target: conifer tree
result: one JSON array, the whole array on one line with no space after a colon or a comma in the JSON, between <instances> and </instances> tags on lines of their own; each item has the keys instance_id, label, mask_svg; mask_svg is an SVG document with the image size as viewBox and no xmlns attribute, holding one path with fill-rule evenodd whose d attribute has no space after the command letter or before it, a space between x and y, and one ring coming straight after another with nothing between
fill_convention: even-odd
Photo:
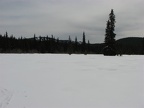
<instances>
[{"instance_id":1,"label":"conifer tree","mask_svg":"<svg viewBox=\"0 0 144 108\"><path fill-rule=\"evenodd\" d=\"M68 54L71 55L73 51L72 40L71 42L71 37L69 35L68 46Z\"/></svg>"},{"instance_id":2,"label":"conifer tree","mask_svg":"<svg viewBox=\"0 0 144 108\"><path fill-rule=\"evenodd\" d=\"M83 32L83 36L82 47L82 53L84 53L85 55L86 49L86 45L85 36L85 32Z\"/></svg>"},{"instance_id":3,"label":"conifer tree","mask_svg":"<svg viewBox=\"0 0 144 108\"><path fill-rule=\"evenodd\" d=\"M83 32L83 44L87 43L85 41L85 32Z\"/></svg>"},{"instance_id":4,"label":"conifer tree","mask_svg":"<svg viewBox=\"0 0 144 108\"><path fill-rule=\"evenodd\" d=\"M6 38L8 38L8 34L6 30L6 35L5 33Z\"/></svg>"},{"instance_id":5,"label":"conifer tree","mask_svg":"<svg viewBox=\"0 0 144 108\"><path fill-rule=\"evenodd\" d=\"M90 53L90 41L88 39L87 48L87 52Z\"/></svg>"},{"instance_id":6,"label":"conifer tree","mask_svg":"<svg viewBox=\"0 0 144 108\"><path fill-rule=\"evenodd\" d=\"M77 37L75 37L75 41L74 48L74 52L77 53L78 51L78 44Z\"/></svg>"},{"instance_id":7,"label":"conifer tree","mask_svg":"<svg viewBox=\"0 0 144 108\"><path fill-rule=\"evenodd\" d=\"M116 53L115 42L115 38L116 34L114 33L115 29L115 24L116 20L115 22L115 17L113 9L112 9L110 14L109 15L109 19L108 19L106 28L105 33L106 31L105 36L105 43L106 47L104 48L108 47L106 48L110 48L105 50L108 50L106 51L107 52L103 51L108 54L105 55L115 55Z\"/></svg>"},{"instance_id":8,"label":"conifer tree","mask_svg":"<svg viewBox=\"0 0 144 108\"><path fill-rule=\"evenodd\" d=\"M34 34L34 41L36 41L36 34Z\"/></svg>"},{"instance_id":9,"label":"conifer tree","mask_svg":"<svg viewBox=\"0 0 144 108\"><path fill-rule=\"evenodd\" d=\"M77 43L77 37L75 37L75 43Z\"/></svg>"},{"instance_id":10,"label":"conifer tree","mask_svg":"<svg viewBox=\"0 0 144 108\"><path fill-rule=\"evenodd\" d=\"M69 34L69 43L71 43L71 38Z\"/></svg>"}]
</instances>

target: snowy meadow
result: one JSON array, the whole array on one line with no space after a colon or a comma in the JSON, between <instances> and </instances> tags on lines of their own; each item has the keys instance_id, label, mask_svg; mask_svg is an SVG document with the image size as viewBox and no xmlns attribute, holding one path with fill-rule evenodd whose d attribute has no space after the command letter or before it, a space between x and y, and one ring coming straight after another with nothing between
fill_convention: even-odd
<instances>
[{"instance_id":1,"label":"snowy meadow","mask_svg":"<svg viewBox=\"0 0 144 108\"><path fill-rule=\"evenodd\" d=\"M136 55L129 55L109 57L101 55L79 55L57 54L0 54L0 108L144 108L144 56Z\"/></svg>"}]
</instances>

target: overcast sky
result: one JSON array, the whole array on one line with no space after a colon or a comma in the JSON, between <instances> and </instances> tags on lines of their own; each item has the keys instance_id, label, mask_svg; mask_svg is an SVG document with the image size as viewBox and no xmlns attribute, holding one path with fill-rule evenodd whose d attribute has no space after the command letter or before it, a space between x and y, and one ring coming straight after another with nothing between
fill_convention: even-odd
<instances>
[{"instance_id":1,"label":"overcast sky","mask_svg":"<svg viewBox=\"0 0 144 108\"><path fill-rule=\"evenodd\" d=\"M26 37L33 37L34 33L38 36L44 36L48 35L50 36L53 34L56 38L59 37L59 39L68 39L69 34L74 41L76 35L79 41L82 41L82 36L83 30L86 34L86 40L90 40L91 43L99 43L104 42L104 38L106 25L106 21L108 20L108 16L112 8L116 16L116 23L115 27L116 39L127 37L144 37L144 0L0 0L0 34L4 34L7 31L9 35L13 34L16 38L21 36Z\"/></svg>"}]
</instances>

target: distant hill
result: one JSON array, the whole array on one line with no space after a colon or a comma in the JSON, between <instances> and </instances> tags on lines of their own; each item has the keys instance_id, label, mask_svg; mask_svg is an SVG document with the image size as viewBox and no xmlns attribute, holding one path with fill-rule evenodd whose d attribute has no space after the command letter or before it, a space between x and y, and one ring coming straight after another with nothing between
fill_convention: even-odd
<instances>
[{"instance_id":1,"label":"distant hill","mask_svg":"<svg viewBox=\"0 0 144 108\"><path fill-rule=\"evenodd\" d=\"M129 45L133 45L142 46L143 40L143 38L139 37L126 37L128 38L123 38L116 41L118 44Z\"/></svg>"},{"instance_id":2,"label":"distant hill","mask_svg":"<svg viewBox=\"0 0 144 108\"><path fill-rule=\"evenodd\" d=\"M116 41L117 49L118 49L118 53L129 54L142 54L144 49L144 38L138 37L126 37L128 38L123 38Z\"/></svg>"},{"instance_id":3,"label":"distant hill","mask_svg":"<svg viewBox=\"0 0 144 108\"><path fill-rule=\"evenodd\" d=\"M144 54L144 38L140 37L126 37L128 38L124 38L116 40L116 49L118 54ZM100 43L102 44L91 44L92 51L98 54L98 53L102 53L102 49L105 47L104 43Z\"/></svg>"},{"instance_id":4,"label":"distant hill","mask_svg":"<svg viewBox=\"0 0 144 108\"><path fill-rule=\"evenodd\" d=\"M116 49L118 54L144 54L144 38L138 37L126 37L128 38L124 38L116 40ZM105 44L103 43L96 43L94 44L90 44L90 50L96 54L102 54L102 51L105 46Z\"/></svg>"}]
</instances>

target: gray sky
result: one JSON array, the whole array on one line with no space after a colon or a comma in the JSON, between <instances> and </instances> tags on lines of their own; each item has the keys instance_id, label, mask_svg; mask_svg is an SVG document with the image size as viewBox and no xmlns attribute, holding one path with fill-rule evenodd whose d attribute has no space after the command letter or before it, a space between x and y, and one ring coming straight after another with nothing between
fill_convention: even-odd
<instances>
[{"instance_id":1,"label":"gray sky","mask_svg":"<svg viewBox=\"0 0 144 108\"><path fill-rule=\"evenodd\" d=\"M144 37L144 0L0 0L0 34L4 34L7 30L10 36L12 33L16 38L21 36L26 37L33 37L34 33L38 36L40 35L44 36L53 34L56 38L59 37L59 39L68 39L69 34L74 41L76 35L79 41L83 40L82 39L83 30L86 34L86 40L90 40L90 43L100 43L104 41L105 30L106 26L106 21L108 20L108 16L112 8L116 16L116 23L115 27L116 39L127 37Z\"/></svg>"}]
</instances>

